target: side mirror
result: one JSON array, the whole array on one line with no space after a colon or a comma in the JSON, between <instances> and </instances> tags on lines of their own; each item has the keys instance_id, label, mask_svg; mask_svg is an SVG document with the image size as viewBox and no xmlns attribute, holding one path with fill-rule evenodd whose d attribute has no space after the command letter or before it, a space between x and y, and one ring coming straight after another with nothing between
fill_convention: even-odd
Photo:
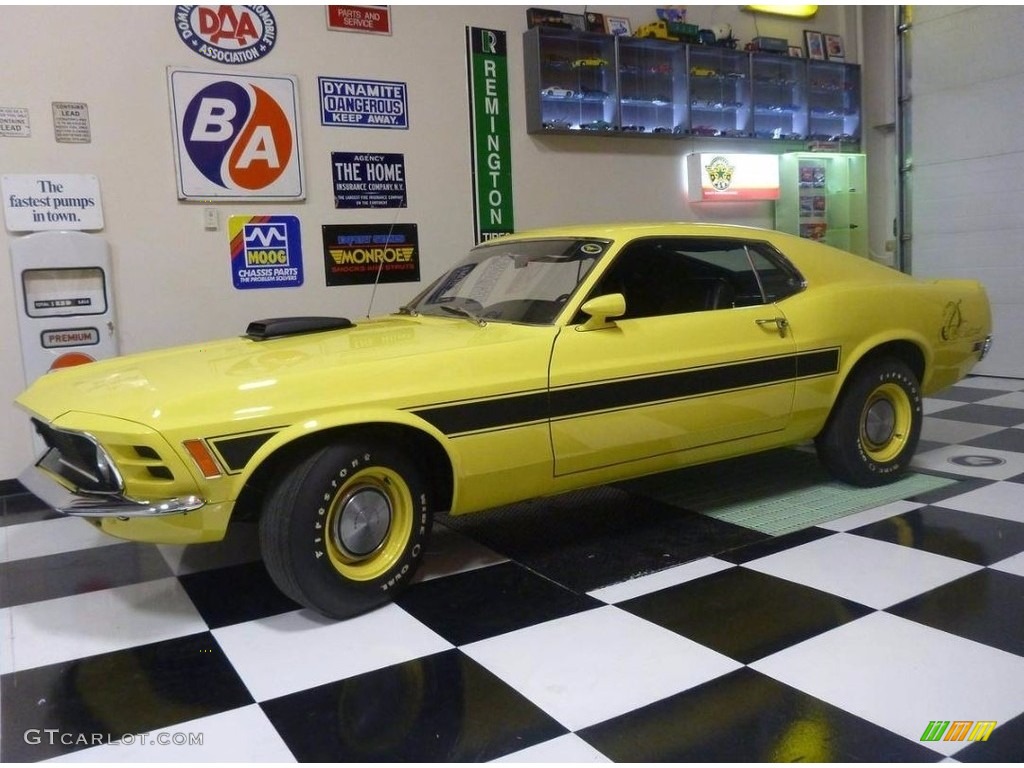
<instances>
[{"instance_id":1,"label":"side mirror","mask_svg":"<svg viewBox=\"0 0 1024 768\"><path fill-rule=\"evenodd\" d=\"M620 317L626 313L626 304L625 297L620 293L615 293L598 296L588 301L582 305L581 310L589 316L586 322L576 328L581 331L587 331L610 327L614 325L612 319Z\"/></svg>"}]
</instances>

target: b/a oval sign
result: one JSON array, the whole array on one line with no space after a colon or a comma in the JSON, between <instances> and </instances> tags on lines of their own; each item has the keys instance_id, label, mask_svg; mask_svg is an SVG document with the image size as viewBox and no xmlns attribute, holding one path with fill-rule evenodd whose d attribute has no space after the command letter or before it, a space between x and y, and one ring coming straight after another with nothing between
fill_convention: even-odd
<instances>
[{"instance_id":1,"label":"b/a oval sign","mask_svg":"<svg viewBox=\"0 0 1024 768\"><path fill-rule=\"evenodd\" d=\"M203 57L222 64L248 64L269 54L277 41L277 29L275 17L268 7L260 5L252 6L221 5L217 6L180 6L175 6L174 21L178 35L187 46Z\"/></svg>"}]
</instances>

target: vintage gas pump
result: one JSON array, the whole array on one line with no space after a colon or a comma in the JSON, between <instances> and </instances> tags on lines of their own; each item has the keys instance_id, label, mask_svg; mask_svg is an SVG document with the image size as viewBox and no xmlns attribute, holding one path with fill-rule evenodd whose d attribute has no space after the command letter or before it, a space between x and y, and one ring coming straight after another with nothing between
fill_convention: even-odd
<instances>
[{"instance_id":1,"label":"vintage gas pump","mask_svg":"<svg viewBox=\"0 0 1024 768\"><path fill-rule=\"evenodd\" d=\"M27 383L54 369L118 355L114 307L112 299L111 260L108 241L98 235L77 231L59 231L38 232L14 239L10 245L23 362Z\"/></svg>"}]
</instances>

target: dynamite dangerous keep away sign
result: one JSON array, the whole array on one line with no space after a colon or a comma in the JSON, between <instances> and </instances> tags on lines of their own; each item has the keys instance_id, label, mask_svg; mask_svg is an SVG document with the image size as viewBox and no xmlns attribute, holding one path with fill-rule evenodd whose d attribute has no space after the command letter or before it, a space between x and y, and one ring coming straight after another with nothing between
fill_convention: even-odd
<instances>
[{"instance_id":1,"label":"dynamite dangerous keep away sign","mask_svg":"<svg viewBox=\"0 0 1024 768\"><path fill-rule=\"evenodd\" d=\"M418 233L416 224L368 225L322 225L326 284L330 286L384 283L417 282L420 278L420 262L418 248Z\"/></svg>"}]
</instances>

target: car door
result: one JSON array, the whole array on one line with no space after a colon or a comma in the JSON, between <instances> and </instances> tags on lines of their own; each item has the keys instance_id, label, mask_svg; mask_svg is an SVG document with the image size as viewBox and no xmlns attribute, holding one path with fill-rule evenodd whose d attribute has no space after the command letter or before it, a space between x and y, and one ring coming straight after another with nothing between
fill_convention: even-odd
<instances>
[{"instance_id":1,"label":"car door","mask_svg":"<svg viewBox=\"0 0 1024 768\"><path fill-rule=\"evenodd\" d=\"M766 257L767 247L742 241L705 238L647 238L627 245L603 274L587 298L622 292L627 312L603 327L589 328L582 314L560 333L553 346L550 373L551 434L556 475L565 475L748 438L785 429L791 415L796 380L797 352L784 312L775 300L802 288L801 276ZM765 290L769 278L777 287Z\"/></svg>"}]
</instances>

